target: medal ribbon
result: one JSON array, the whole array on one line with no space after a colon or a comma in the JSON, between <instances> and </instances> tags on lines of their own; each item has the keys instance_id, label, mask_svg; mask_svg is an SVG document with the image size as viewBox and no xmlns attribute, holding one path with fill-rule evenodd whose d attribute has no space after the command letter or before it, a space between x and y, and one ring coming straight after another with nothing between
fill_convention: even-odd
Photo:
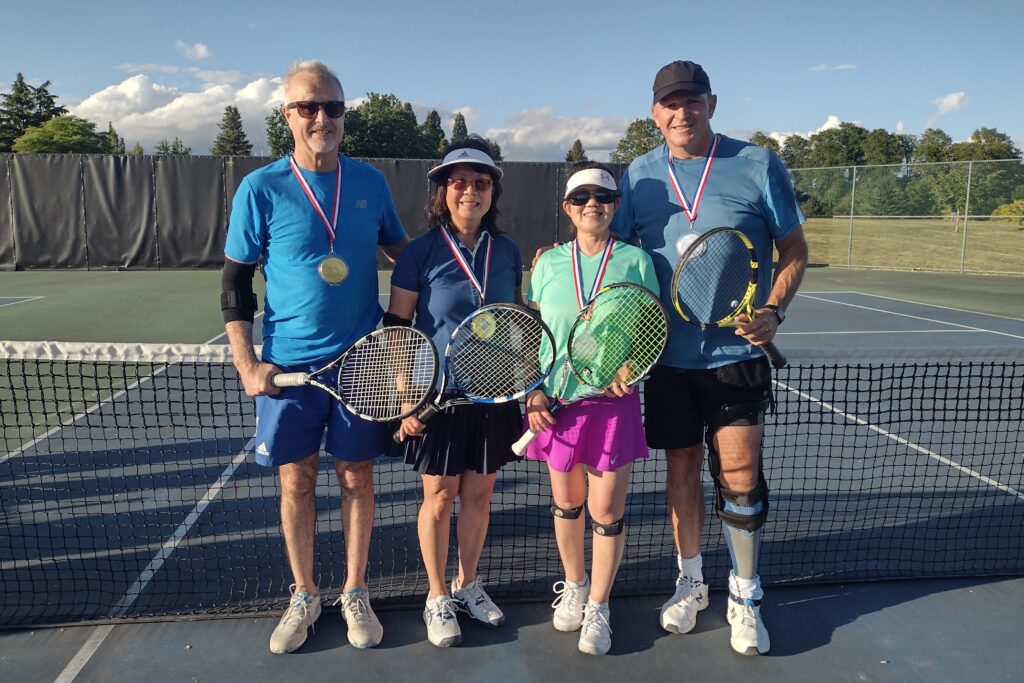
<instances>
[{"instance_id":1,"label":"medal ribbon","mask_svg":"<svg viewBox=\"0 0 1024 683\"><path fill-rule=\"evenodd\" d=\"M609 236L604 249L595 279L588 297L584 301L583 294L583 279L581 259L579 255L578 240L573 240L571 252L575 290L578 306L582 312L599 290L609 262L614 241L614 237Z\"/></svg>"},{"instance_id":2,"label":"medal ribbon","mask_svg":"<svg viewBox=\"0 0 1024 683\"><path fill-rule=\"evenodd\" d=\"M328 233L331 252L332 253L339 213L341 190L341 159L339 159L336 176L336 187L334 203L333 221L329 221L321 205L304 177L301 173L293 155L289 160L290 166L293 173L307 197L321 219Z\"/></svg>"},{"instance_id":3,"label":"medal ribbon","mask_svg":"<svg viewBox=\"0 0 1024 683\"><path fill-rule=\"evenodd\" d=\"M488 241L485 262L484 278L482 286L471 266L465 257L455 240L449 233L447 228L442 227L440 231L455 260L463 271L474 288L479 293L481 304L485 303L487 285L489 278L489 272L493 242L488 231L482 231L479 239L486 237Z\"/></svg>"},{"instance_id":4,"label":"medal ribbon","mask_svg":"<svg viewBox=\"0 0 1024 683\"><path fill-rule=\"evenodd\" d=\"M692 209L686 198L675 174L672 153L668 150L668 173L670 181L680 203L684 213L692 225L696 220L699 207L714 160L719 142L719 136L715 133L707 155L702 173L694 198Z\"/></svg>"}]
</instances>

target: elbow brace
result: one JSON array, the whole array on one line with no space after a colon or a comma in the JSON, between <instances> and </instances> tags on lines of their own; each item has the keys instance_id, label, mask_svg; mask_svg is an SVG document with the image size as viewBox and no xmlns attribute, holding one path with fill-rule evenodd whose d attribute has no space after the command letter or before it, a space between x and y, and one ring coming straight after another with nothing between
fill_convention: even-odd
<instances>
[{"instance_id":1,"label":"elbow brace","mask_svg":"<svg viewBox=\"0 0 1024 683\"><path fill-rule=\"evenodd\" d=\"M384 314L382 323L384 327L399 326L408 327L412 325L412 320L403 318L389 312Z\"/></svg>"},{"instance_id":2,"label":"elbow brace","mask_svg":"<svg viewBox=\"0 0 1024 683\"><path fill-rule=\"evenodd\" d=\"M242 321L252 323L258 308L257 298L252 287L252 282L256 268L256 264L246 264L237 262L230 259L225 259L222 275L221 307L224 323Z\"/></svg>"}]
</instances>

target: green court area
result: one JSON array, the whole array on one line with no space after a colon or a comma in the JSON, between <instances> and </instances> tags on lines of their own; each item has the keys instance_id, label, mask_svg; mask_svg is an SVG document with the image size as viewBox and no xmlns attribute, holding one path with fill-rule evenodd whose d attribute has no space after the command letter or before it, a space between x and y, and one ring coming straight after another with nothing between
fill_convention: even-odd
<instances>
[{"instance_id":1,"label":"green court area","mask_svg":"<svg viewBox=\"0 0 1024 683\"><path fill-rule=\"evenodd\" d=\"M0 305L20 297L43 297L30 301L0 306L0 339L15 341L55 341L153 343L203 343L224 332L219 308L220 272L192 270L167 272L117 272L37 271L0 273ZM1024 297L1019 296L1023 281L1020 277L811 267L807 272L802 291L855 291L1024 319ZM388 293L389 272L380 272L380 294ZM262 280L256 277L256 286L261 290Z\"/></svg>"},{"instance_id":2,"label":"green court area","mask_svg":"<svg viewBox=\"0 0 1024 683\"><path fill-rule=\"evenodd\" d=\"M1019 221L970 218L966 223L966 243L965 247L965 221L936 218L853 218L849 218L808 218L805 228L813 263L831 266L912 269L960 272L962 254L964 272L1005 273L1024 274L1024 228Z\"/></svg>"}]
</instances>

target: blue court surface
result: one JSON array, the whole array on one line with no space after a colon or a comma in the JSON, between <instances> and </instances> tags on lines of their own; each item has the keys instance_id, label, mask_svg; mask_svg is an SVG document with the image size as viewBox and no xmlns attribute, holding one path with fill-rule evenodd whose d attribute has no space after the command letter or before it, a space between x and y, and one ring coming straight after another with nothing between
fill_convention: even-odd
<instances>
[{"instance_id":1,"label":"blue court surface","mask_svg":"<svg viewBox=\"0 0 1024 683\"><path fill-rule=\"evenodd\" d=\"M720 573L713 573L711 607L701 613L696 629L685 636L662 632L657 609L672 592L674 554L669 537L643 558L644 571L655 565L661 582L635 596L611 598L613 648L607 657L592 657L576 651L577 634L558 633L551 627L549 599L500 601L508 621L497 630L471 623L464 614L462 646L442 651L427 643L417 597L378 612L385 629L384 641L376 650L356 650L348 644L338 610L325 601L324 612L303 648L288 656L270 655L267 643L277 621L276 615L0 630L0 681L979 681L1024 680L1024 660L1019 655L1024 580L1020 575L1021 526L980 542L989 522L1024 519L1024 462L1018 453L1002 466L974 456L975 445L926 423L898 433L878 427L871 418L877 399L859 398L843 402L822 393L814 380L778 382L776 394L787 394L793 407L776 416L795 425L810 421L801 410L818 422L814 429L793 429L792 439L779 441L792 458L774 473L798 483L776 487L766 532L775 529L772 542L766 542L762 558L765 573L778 572L761 608L772 638L772 651L765 657L743 657L731 651ZM1024 357L1024 321L856 292L801 292L776 340L795 366L888 363L923 367L985 360L1019 364ZM112 614L161 582L161 574L182 569L175 555L186 550L190 526L185 524L190 512L203 514L203 491L230 498L232 482L225 480L226 462L206 463L209 476L180 499L198 503L180 508L180 526L134 543L158 559L130 586L118 586L112 595L101 586L101 578L76 584L76 592L97 594L99 613ZM848 477L822 487L849 505L840 509L852 522L840 531L817 538L813 526L797 527L788 522L811 515L821 498L800 497L804 488L816 487L813 460L817 433L850 422L864 429L832 457L858 461L857 450L885 448L893 456L881 465L882 472L843 470ZM973 386L970 400L923 408L914 402L914 385L906 396L886 398L894 407L906 402L910 425L953 413L999 415L979 433L1013 434L1019 431L1022 386L1019 374L1000 385L999 393ZM942 487L935 476L910 469L918 461L963 474L969 496L989 501L969 511L929 518L929 496ZM966 568L963 577L901 579L897 571L884 580L844 580L844 576L868 576L892 557L913 565L916 555ZM822 575L809 555L820 554L812 542L827 542L828 553L841 552L845 544L861 548L848 559L849 571ZM280 577L282 548L274 545L256 548L252 582L260 582L259 560L275 567L274 590L284 596L287 579ZM79 599L41 582L17 599L59 610L59 602ZM649 518L663 515L663 502L656 495L663 482L649 481L633 490ZM244 439L225 436L227 450L239 453L227 478L259 477L245 461ZM557 556L531 557L527 550L508 560L518 565L544 563L540 576L557 578ZM415 556L415 539L382 524L378 533ZM889 500L897 495L885 478L903 477L914 484L914 501ZM276 524L273 516L237 508L238 523L252 526ZM902 514L870 529L858 527L859 515L888 514L890 509ZM705 562L723 561L716 530L705 538ZM1016 569L1006 568L1010 576L982 576L1010 555L1017 557ZM778 568L790 565L824 583L795 581ZM886 546L877 528L900 527L899 544ZM492 513L493 530L510 507L499 498ZM628 545L619 578L637 570ZM378 505L415 505L394 500L400 489L378 497ZM138 500L139 518L165 500ZM924 375L915 381L940 385L956 377ZM100 510L86 510L83 525L102 519ZM336 516L336 482L325 518ZM0 457L11 463L32 449ZM896 392L895 387L867 388L871 393ZM502 578L506 568L480 567ZM327 530L340 537L337 520ZM15 513L4 497L4 514ZM536 547L553 554L550 542ZM514 490L517 478L502 484Z\"/></svg>"}]
</instances>

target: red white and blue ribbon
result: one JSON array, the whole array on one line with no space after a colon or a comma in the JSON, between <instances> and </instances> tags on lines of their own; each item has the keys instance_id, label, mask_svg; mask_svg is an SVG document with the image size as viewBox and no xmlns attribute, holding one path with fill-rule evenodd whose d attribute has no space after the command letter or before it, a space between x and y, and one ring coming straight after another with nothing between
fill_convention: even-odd
<instances>
[{"instance_id":1,"label":"red white and blue ribbon","mask_svg":"<svg viewBox=\"0 0 1024 683\"><path fill-rule=\"evenodd\" d=\"M705 163L693 201L692 206L688 202L675 174L672 153L668 150L668 173L671 184L676 194L684 213L689 220L692 227L696 220L701 201L713 164L719 142L719 136L715 134L708 152Z\"/></svg>"},{"instance_id":2,"label":"red white and blue ribbon","mask_svg":"<svg viewBox=\"0 0 1024 683\"><path fill-rule=\"evenodd\" d=\"M336 188L334 202L333 221L329 221L325 212L292 156L288 159L292 171L310 202L321 219L328 233L331 250L332 254L339 214L341 190L341 160L339 159L336 175Z\"/></svg>"},{"instance_id":3,"label":"red white and blue ribbon","mask_svg":"<svg viewBox=\"0 0 1024 683\"><path fill-rule=\"evenodd\" d=\"M479 295L481 304L485 303L486 294L491 258L491 250L493 242L488 232L482 231L480 238L488 240L485 258L484 277L482 286L471 265L467 260L456 242L447 229L442 227L440 231L455 260Z\"/></svg>"},{"instance_id":4,"label":"red white and blue ribbon","mask_svg":"<svg viewBox=\"0 0 1024 683\"><path fill-rule=\"evenodd\" d=\"M599 290L610 258L615 237L610 236L605 246L594 282L586 299L583 298L583 279L581 259L579 255L578 239L572 242L571 253L575 290L578 306L582 312Z\"/></svg>"}]
</instances>

